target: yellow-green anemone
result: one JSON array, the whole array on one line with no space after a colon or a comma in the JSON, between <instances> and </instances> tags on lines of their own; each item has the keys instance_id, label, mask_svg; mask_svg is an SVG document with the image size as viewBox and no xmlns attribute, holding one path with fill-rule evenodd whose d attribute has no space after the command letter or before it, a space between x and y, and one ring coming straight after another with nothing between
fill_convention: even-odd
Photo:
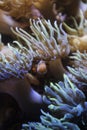
<instances>
[{"instance_id":1,"label":"yellow-green anemone","mask_svg":"<svg viewBox=\"0 0 87 130\"><path fill-rule=\"evenodd\" d=\"M74 28L73 28L69 26L65 23L63 23L64 30L68 33L67 34L68 42L70 46L72 52L78 50L84 52L82 51L87 50L87 20L86 20L82 11L80 11L80 20L79 24L75 18L72 18L74 22Z\"/></svg>"}]
</instances>

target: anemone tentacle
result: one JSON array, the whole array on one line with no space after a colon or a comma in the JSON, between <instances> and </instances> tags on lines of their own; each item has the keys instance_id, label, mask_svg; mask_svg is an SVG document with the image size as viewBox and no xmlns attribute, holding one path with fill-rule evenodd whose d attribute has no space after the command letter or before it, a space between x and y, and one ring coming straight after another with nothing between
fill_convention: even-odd
<instances>
[{"instance_id":1,"label":"anemone tentacle","mask_svg":"<svg viewBox=\"0 0 87 130\"><path fill-rule=\"evenodd\" d=\"M85 17L82 11L83 10L80 10L79 17L80 20L78 24L78 22L73 16L72 19L74 23L73 26L74 24L74 28L71 27L64 22L63 21L63 25L65 29L68 34L73 36L74 35L78 36L82 36L87 34L87 19L85 19Z\"/></svg>"},{"instance_id":2,"label":"anemone tentacle","mask_svg":"<svg viewBox=\"0 0 87 130\"><path fill-rule=\"evenodd\" d=\"M37 21L33 20L30 19L30 27L32 31L33 34L32 35L28 33L22 29L20 28L16 28L16 30L12 29L12 32L23 40L24 40L25 47L26 45L30 50L30 47L33 51L33 53L37 53L34 55L43 59L45 58L45 59L49 58L47 59L58 57L59 55L62 56L62 51L63 53L63 55L68 55L70 51L68 44L67 35L63 30L62 27L62 25L58 26L57 22L55 20L54 25L53 27L49 19L47 22L44 18L43 20L38 19Z\"/></svg>"},{"instance_id":3,"label":"anemone tentacle","mask_svg":"<svg viewBox=\"0 0 87 130\"><path fill-rule=\"evenodd\" d=\"M73 84L65 74L64 76L64 82L59 82L57 85L57 83L55 84L51 83L50 86L51 87L45 86L45 96L43 96L43 100L46 101L50 102L49 103L48 107L52 112L58 114L56 115L60 115L61 112L61 117L65 116L64 117L64 119L70 119L74 117L75 116L79 117L84 111L85 110L86 110L85 102L86 100L84 93L76 87L77 86Z\"/></svg>"},{"instance_id":4,"label":"anemone tentacle","mask_svg":"<svg viewBox=\"0 0 87 130\"><path fill-rule=\"evenodd\" d=\"M60 119L58 119L53 116L49 113L47 113L41 110L41 111L43 115L40 116L41 120L41 124L40 122L28 122L28 124L23 124L22 126L22 130L26 130L24 129L29 130L30 129L41 130L39 129L46 130L58 130L56 129L61 130L68 130L66 129L71 130L80 130L78 126L76 124L68 122L69 121L63 121Z\"/></svg>"},{"instance_id":5,"label":"anemone tentacle","mask_svg":"<svg viewBox=\"0 0 87 130\"><path fill-rule=\"evenodd\" d=\"M67 34L63 31L62 26L63 25L58 26L56 20L53 27L49 19L47 22L45 19L41 20L39 18L36 22L36 20L31 20L30 18L30 26L32 33L32 34L27 32L21 28L16 27L15 29L13 28L11 28L12 32L17 36L18 40L19 41L13 41L13 46L9 44L8 45L5 50L5 47L3 47L2 49L1 52L1 64L5 65L4 66L4 70L1 69L1 71L3 74L5 70L7 72L5 73L10 73L11 75L10 71L11 71L14 76L14 72L15 73L19 75L17 76L20 77L21 73L25 73L29 71L31 69L32 63L34 60L37 61L41 61L41 60L49 62L54 60L59 59L57 63L59 64L59 68L56 64L57 68L58 71L61 66L61 68L63 69L61 72L65 70L64 69L63 66L60 65L62 65L60 58L69 54L69 48L67 49L68 44L67 43ZM7 52L4 52L6 50L10 51L10 52L13 56L11 57L6 55ZM11 69L9 72L8 70L8 66L6 69L6 64L8 64L9 64L9 70L11 67ZM4 60L6 60L6 63L4 61L2 64L2 60L4 56ZM12 66L13 66L13 69L15 70L12 70ZM15 67L18 65L18 68ZM19 69L19 73L18 73L18 69ZM4 51L3 50L3 48L4 48ZM53 66L55 66L54 64Z\"/></svg>"},{"instance_id":6,"label":"anemone tentacle","mask_svg":"<svg viewBox=\"0 0 87 130\"><path fill-rule=\"evenodd\" d=\"M16 77L23 78L24 74L29 73L27 72L31 70L31 69L33 58L32 54L31 56L31 51L30 51L19 43L18 41L15 41L13 42L14 46L13 46L8 43L8 44L6 47L2 42L0 45L1 49L0 50L0 80L5 79L7 79L13 76Z\"/></svg>"},{"instance_id":7,"label":"anemone tentacle","mask_svg":"<svg viewBox=\"0 0 87 130\"><path fill-rule=\"evenodd\" d=\"M85 50L82 54L80 51L75 52L77 53L73 53L72 57L71 55L70 58L72 61L73 59L72 64L72 66L68 66L68 69L70 72L71 73L80 81L81 81L87 84L87 53Z\"/></svg>"}]
</instances>

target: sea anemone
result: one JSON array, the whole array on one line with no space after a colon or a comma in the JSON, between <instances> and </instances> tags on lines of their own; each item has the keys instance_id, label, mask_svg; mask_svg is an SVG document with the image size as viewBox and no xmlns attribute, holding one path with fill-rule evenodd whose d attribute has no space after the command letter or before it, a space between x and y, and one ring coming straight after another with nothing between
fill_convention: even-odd
<instances>
[{"instance_id":1,"label":"sea anemone","mask_svg":"<svg viewBox=\"0 0 87 130\"><path fill-rule=\"evenodd\" d=\"M84 93L75 86L69 79L65 74L64 76L64 83L62 82L57 83L59 84L55 83L57 84L50 83L50 87L46 86L45 87L45 96L43 98L44 101L49 103L48 108L53 112L51 113L55 113L55 116L62 117L64 116L64 119L70 119L74 117L75 116L79 117L86 109L85 103L85 99L86 101Z\"/></svg>"},{"instance_id":2,"label":"sea anemone","mask_svg":"<svg viewBox=\"0 0 87 130\"><path fill-rule=\"evenodd\" d=\"M69 54L69 50L68 45L67 34L62 30L62 26L61 24L59 28L56 21L55 20L54 25L53 27L49 19L47 22L44 18L43 20L38 19L37 21L33 20L30 20L30 27L33 33L33 35L31 35L22 29L20 28L16 28L16 31L12 29L12 32L16 35L23 40L24 40L24 41L23 45L24 43L29 49L31 45L32 47L32 48L35 54L33 56L35 55L36 58L36 55L42 59L54 59L59 56L63 57L62 52L65 56Z\"/></svg>"},{"instance_id":3,"label":"sea anemone","mask_svg":"<svg viewBox=\"0 0 87 130\"><path fill-rule=\"evenodd\" d=\"M40 130L44 129L47 130L74 130L86 129L87 125L87 104L86 100L87 96L86 90L83 94L83 90L79 88L79 84L83 89L83 85L87 86L87 72L86 74L87 65L86 61L87 57L86 48L87 50L86 42L87 44L87 20L82 9L78 15L78 11L80 10L80 5L79 7L80 0L74 1L76 0L47 0L23 0L16 0L10 1L0 0L0 14L1 18L0 23L1 27L0 28L3 32L7 31L7 34L11 34L15 36L16 40L6 45L0 41L0 93L5 93L13 97L22 111L24 115L23 121L26 121L26 117L32 121L34 118L36 122L29 122L22 125L22 129L25 130L33 129ZM41 123L36 121L39 121L38 116L40 113L40 108L42 113L40 117ZM37 92L32 88L38 87ZM73 12L73 6L75 9L74 15ZM71 14L75 17L70 18ZM27 25L27 31L24 29ZM1 34L0 39L1 41ZM47 113L46 108L48 111Z\"/></svg>"},{"instance_id":4,"label":"sea anemone","mask_svg":"<svg viewBox=\"0 0 87 130\"><path fill-rule=\"evenodd\" d=\"M1 47L0 56L0 77L1 81L3 79L5 79L12 77L10 76L17 77L23 78L23 74L27 73L31 68L33 58L32 57L29 51L25 48L21 46L16 42L15 41L17 48L15 46L15 48L9 45L11 44L8 44L8 46L4 46L4 44L2 48Z\"/></svg>"},{"instance_id":5,"label":"sea anemone","mask_svg":"<svg viewBox=\"0 0 87 130\"><path fill-rule=\"evenodd\" d=\"M16 30L12 28L12 32L17 36L21 44L31 51L31 53L34 59L34 61L42 61L47 64L49 69L49 74L51 70L52 75L56 75L54 77L59 78L56 76L57 71L59 73L59 77L61 77L61 74L65 71L61 62L61 58L68 56L70 49L67 42L67 37L66 33L62 30L62 25L58 26L56 20L53 27L49 19L47 22L45 19L40 20L39 18L37 21L33 20L30 20L30 27L32 31L32 35L28 33L22 29L20 28L16 28ZM50 68L54 68L54 70L53 70ZM41 63L37 65L41 65ZM46 67L45 65L45 69L46 71ZM60 69L61 71L61 72L59 71ZM58 67L57 65L58 63Z\"/></svg>"},{"instance_id":6,"label":"sea anemone","mask_svg":"<svg viewBox=\"0 0 87 130\"><path fill-rule=\"evenodd\" d=\"M63 22L64 28L68 34L73 35L80 36L80 37L84 35L86 35L87 31L86 29L87 25L87 20L86 20L82 11L83 10L80 10L79 17L79 22L78 24L78 20L76 20L73 16L72 19L74 23L73 25L75 26L73 28L64 23Z\"/></svg>"},{"instance_id":7,"label":"sea anemone","mask_svg":"<svg viewBox=\"0 0 87 130\"><path fill-rule=\"evenodd\" d=\"M5 34L10 34L11 36L10 27L20 27L25 29L29 28L29 19L31 18L35 19L40 18L45 18L46 20L50 19L53 24L56 19L60 24L61 21L65 21L68 14L68 12L71 17L72 14L72 10L70 14L70 11L67 10L69 10L69 6L72 5L72 1L73 0L68 0L68 2L66 1L67 2L62 1L62 2L55 0L28 0L30 1L26 0L0 0L0 18L1 16L0 22L1 24L0 28L0 32L4 33ZM73 4L73 6L76 8L74 9L78 10L78 8L79 2L80 4L79 0L77 0L77 2L78 4ZM61 13L61 9L64 4L63 11L65 11L65 14ZM74 14L74 16L75 16L78 11L76 11ZM70 5L66 6L66 3ZM4 30L2 29L5 28ZM76 1L74 2L76 3ZM74 6L76 5L76 7Z\"/></svg>"},{"instance_id":8,"label":"sea anemone","mask_svg":"<svg viewBox=\"0 0 87 130\"><path fill-rule=\"evenodd\" d=\"M51 83L50 82L50 86L45 86L45 92L43 97L43 101L47 103L50 111L50 114L49 112L45 113L45 112L41 110L41 111L43 115L40 116L41 122L28 122L28 124L23 124L22 126L22 130L34 129L36 130L43 129L54 130L58 129L63 130L80 130L79 126L78 128L79 123L84 126L86 121L83 117L83 115L84 111L86 115L87 111L87 105L86 98L83 92L77 88L77 86L70 81L68 77L64 74L64 82L59 81L61 82L55 84ZM83 119L79 122L73 119ZM71 118L72 120L73 123L71 123ZM78 125L74 124L77 123Z\"/></svg>"},{"instance_id":9,"label":"sea anemone","mask_svg":"<svg viewBox=\"0 0 87 130\"><path fill-rule=\"evenodd\" d=\"M17 36L17 40L13 41L13 44L8 43L7 47L3 44L1 44L0 59L0 80L3 80L11 78L11 77L22 78L26 77L29 81L29 82L34 84L33 82L34 80L36 84L39 84L39 82L36 77L38 77L38 75L47 75L53 77L51 78L59 79L63 78L62 74L66 71L65 70L62 63L61 58L68 56L70 50L68 45L67 42L67 37L66 33L62 30L62 25L58 26L57 22L55 20L54 25L54 27L48 19L48 21L44 19L40 20L41 19L35 20L31 20L30 18L30 24L31 32L29 32L29 33L24 30L20 28L16 27L16 29L12 28L11 29L14 35L15 34ZM37 76L33 76L34 73ZM59 76L57 74L58 72Z\"/></svg>"},{"instance_id":10,"label":"sea anemone","mask_svg":"<svg viewBox=\"0 0 87 130\"><path fill-rule=\"evenodd\" d=\"M74 24L73 23L74 27L75 28L73 28L69 26L65 23L63 23L64 29L67 33L68 37L67 35L68 38L68 41L70 45L71 51L76 51L77 50L82 51L87 50L87 44L86 46L87 42L87 21L84 16L82 11L80 11L80 22L78 23L77 21L79 20L77 20L73 17L72 17Z\"/></svg>"},{"instance_id":11,"label":"sea anemone","mask_svg":"<svg viewBox=\"0 0 87 130\"><path fill-rule=\"evenodd\" d=\"M87 58L87 52L85 51L82 53L79 51L76 52L71 55L73 56L70 56L72 66L68 66L68 68L71 74L72 73L75 77L75 78L79 80L81 85L81 82L85 83L83 84L87 84L87 60L86 62Z\"/></svg>"},{"instance_id":12,"label":"sea anemone","mask_svg":"<svg viewBox=\"0 0 87 130\"><path fill-rule=\"evenodd\" d=\"M80 130L78 126L76 124L65 121L63 121L60 119L58 119L54 117L49 113L45 113L43 110L42 113L43 115L40 116L41 120L41 124L40 122L28 122L27 124L23 124L22 126L22 130L30 130L28 129L32 130L30 129L39 130Z\"/></svg>"},{"instance_id":13,"label":"sea anemone","mask_svg":"<svg viewBox=\"0 0 87 130\"><path fill-rule=\"evenodd\" d=\"M14 98L17 102L19 106L22 111L22 113L25 113L25 115L29 115L30 104L31 104L31 108L35 102L37 109L38 112L39 106L40 108L42 103L42 99L41 95L36 92L31 88L31 84L36 85L40 84L39 83L39 81L31 74L28 72L31 70L33 58L31 52L32 51L30 51L19 43L20 42L14 41L13 44L14 44L13 46L9 44L6 47L1 41L0 44L0 93L3 93L1 92L8 94ZM38 113L37 111L36 113Z\"/></svg>"}]
</instances>

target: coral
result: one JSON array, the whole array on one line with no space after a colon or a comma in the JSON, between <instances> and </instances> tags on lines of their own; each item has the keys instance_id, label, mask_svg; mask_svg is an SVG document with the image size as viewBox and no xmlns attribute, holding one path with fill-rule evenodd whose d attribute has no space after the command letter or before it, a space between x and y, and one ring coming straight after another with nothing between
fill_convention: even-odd
<instances>
[{"instance_id":1,"label":"coral","mask_svg":"<svg viewBox=\"0 0 87 130\"><path fill-rule=\"evenodd\" d=\"M0 9L1 9L7 12L8 15L12 17L16 20L23 22L28 22L30 17L34 18L35 16L36 18L39 17L45 17L47 20L50 16L48 13L48 11L49 9L51 16L52 19L52 14L54 15L52 12L52 7L53 9L52 5L53 7L54 0L48 0L47 3L48 1L48 5L46 4L46 0L29 0L31 1L25 0L12 0L14 1L6 0L7 1L3 0L4 1L1 0L0 3Z\"/></svg>"},{"instance_id":2,"label":"coral","mask_svg":"<svg viewBox=\"0 0 87 130\"><path fill-rule=\"evenodd\" d=\"M0 8L4 10L5 12L6 10L8 14L12 17L16 19L25 18L29 18L31 10L32 0L28 1L29 0L11 0L13 1L9 0L2 0L4 1L1 0L0 3Z\"/></svg>"}]
</instances>

